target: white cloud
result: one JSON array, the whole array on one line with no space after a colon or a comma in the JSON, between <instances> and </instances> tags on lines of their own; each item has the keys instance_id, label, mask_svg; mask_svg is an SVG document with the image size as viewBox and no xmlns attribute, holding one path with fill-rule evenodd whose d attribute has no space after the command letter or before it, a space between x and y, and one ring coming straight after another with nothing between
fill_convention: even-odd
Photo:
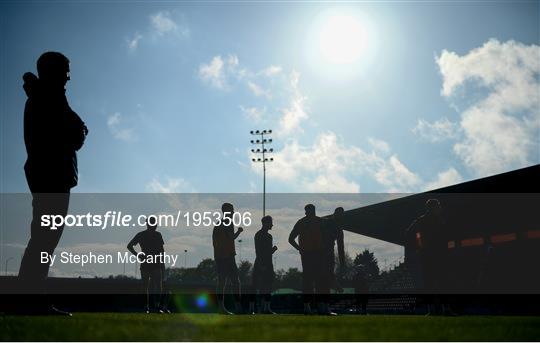
<instances>
[{"instance_id":1,"label":"white cloud","mask_svg":"<svg viewBox=\"0 0 540 343\"><path fill-rule=\"evenodd\" d=\"M371 145L373 149L382 153L387 153L390 151L390 147L388 143L386 141L377 139L371 137L367 139L370 145Z\"/></svg>"},{"instance_id":2,"label":"white cloud","mask_svg":"<svg viewBox=\"0 0 540 343\"><path fill-rule=\"evenodd\" d=\"M424 187L425 190L432 190L452 185L454 185L463 181L463 179L459 172L453 168L449 168L448 170L438 173L436 180L433 181L426 184Z\"/></svg>"},{"instance_id":3,"label":"white cloud","mask_svg":"<svg viewBox=\"0 0 540 343\"><path fill-rule=\"evenodd\" d=\"M276 66L272 65L263 70L262 72L265 76L269 77L274 76L282 72L282 68L280 66Z\"/></svg>"},{"instance_id":4,"label":"white cloud","mask_svg":"<svg viewBox=\"0 0 540 343\"><path fill-rule=\"evenodd\" d=\"M107 122L108 127L112 127L118 125L120 122L121 113L117 112L108 117Z\"/></svg>"},{"instance_id":5,"label":"white cloud","mask_svg":"<svg viewBox=\"0 0 540 343\"><path fill-rule=\"evenodd\" d=\"M260 122L263 118L266 111L266 108L248 107L240 106L240 108L243 114L252 122L256 123Z\"/></svg>"},{"instance_id":6,"label":"white cloud","mask_svg":"<svg viewBox=\"0 0 540 343\"><path fill-rule=\"evenodd\" d=\"M129 128L123 127L122 123L123 121L121 113L115 112L107 118L107 125L110 132L113 136L116 139L124 141L132 141L137 140L133 129Z\"/></svg>"},{"instance_id":7,"label":"white cloud","mask_svg":"<svg viewBox=\"0 0 540 343\"><path fill-rule=\"evenodd\" d=\"M425 181L416 173L408 167L394 154L387 156L392 150L387 142L373 138L368 139L373 149L369 152L353 145L345 145L334 132L327 132L319 135L312 145L303 146L295 139L288 140L282 148L273 154L274 160L267 170L267 177L288 184L296 191L304 192L339 193L353 193L362 191L359 182L360 177L364 176L372 179L384 187L384 192L399 193L415 192L434 189L459 183L464 180L455 168L451 167L437 175L434 181ZM257 164L252 164L252 170L258 173L262 173L261 166Z\"/></svg>"},{"instance_id":8,"label":"white cloud","mask_svg":"<svg viewBox=\"0 0 540 343\"><path fill-rule=\"evenodd\" d=\"M243 84L257 97L263 97L271 100L272 96L271 90L266 87L269 82L269 80L260 76L272 77L281 73L281 67L274 66L272 65L260 71L256 72L244 67L241 67L239 57L233 54L229 54L225 59L220 55L214 56L210 61L199 65L198 74L201 80L218 89L223 90L230 90L235 83L239 83Z\"/></svg>"},{"instance_id":9,"label":"white cloud","mask_svg":"<svg viewBox=\"0 0 540 343\"><path fill-rule=\"evenodd\" d=\"M387 187L387 192L409 192L417 190L422 181L421 181L420 177L411 171L400 161L396 155L392 155L388 161L384 161L375 172L374 177L379 183Z\"/></svg>"},{"instance_id":10,"label":"white cloud","mask_svg":"<svg viewBox=\"0 0 540 343\"><path fill-rule=\"evenodd\" d=\"M178 30L178 26L175 21L171 17L170 12L166 11L160 11L150 16L150 21L152 26L158 35L162 35L168 33L175 32Z\"/></svg>"},{"instance_id":11,"label":"white cloud","mask_svg":"<svg viewBox=\"0 0 540 343\"><path fill-rule=\"evenodd\" d=\"M289 97L287 106L279 108L276 106L274 113L279 113L278 122L278 129L273 132L282 138L286 137L298 132L302 132L301 123L309 117L306 107L306 102L307 98L302 93L299 88L300 73L293 71L288 75L275 79L273 77L284 73L280 66L271 65L256 72L244 67L241 67L239 59L236 55L232 54L225 59L220 55L216 55L208 63L201 63L198 69L198 75L201 80L213 87L220 90L228 91L232 89L235 82L245 85L255 97L261 97L267 100L272 100L274 92L277 88L277 94L284 94ZM241 107L243 114L252 121L260 121L263 113L255 107L247 108Z\"/></svg>"},{"instance_id":12,"label":"white cloud","mask_svg":"<svg viewBox=\"0 0 540 343\"><path fill-rule=\"evenodd\" d=\"M273 97L271 91L262 87L256 80L258 75L274 76L282 72L281 67L274 66L270 66L257 73L253 73L249 69L241 68L239 60L236 55L231 55L225 60L219 55L212 57L211 62L203 63L199 66L198 72L199 78L213 87L222 90L230 90L233 81L238 81L245 82L245 84L256 97L263 97L269 100ZM293 70L287 78L287 85L284 87L286 92L290 97L288 106L280 110L279 128L274 132L281 137L285 137L296 132L301 131L301 122L309 117L307 112L305 103L307 98L302 94L299 88L299 84L300 74ZM257 113L252 112L250 118L257 117Z\"/></svg>"},{"instance_id":13,"label":"white cloud","mask_svg":"<svg viewBox=\"0 0 540 343\"><path fill-rule=\"evenodd\" d=\"M328 193L356 193L360 192L360 186L356 182L347 180L347 178L339 173L335 174L322 174L317 176L314 180L306 181L304 187L307 192Z\"/></svg>"},{"instance_id":14,"label":"white cloud","mask_svg":"<svg viewBox=\"0 0 540 343\"><path fill-rule=\"evenodd\" d=\"M271 98L271 94L270 91L263 89L262 87L255 83L251 81L248 81L247 84L248 87L255 96L259 97L263 96L269 99Z\"/></svg>"},{"instance_id":15,"label":"white cloud","mask_svg":"<svg viewBox=\"0 0 540 343\"><path fill-rule=\"evenodd\" d=\"M128 47L130 51L134 51L137 50L139 43L139 41L144 37L138 32L136 32L133 37L127 40Z\"/></svg>"},{"instance_id":16,"label":"white cloud","mask_svg":"<svg viewBox=\"0 0 540 343\"><path fill-rule=\"evenodd\" d=\"M219 55L213 57L209 63L202 63L199 67L198 74L201 79L216 88L222 90L229 89L230 78L240 78L242 74L237 68L239 61L237 56L233 55L229 55L226 61Z\"/></svg>"},{"instance_id":17,"label":"white cloud","mask_svg":"<svg viewBox=\"0 0 540 343\"><path fill-rule=\"evenodd\" d=\"M308 115L305 107L305 103L307 99L300 91L298 86L300 75L297 71L293 71L290 76L289 85L291 92L290 105L282 110L282 115L279 121L279 128L276 133L281 136L287 136L298 131L302 131L300 125L302 121L308 118Z\"/></svg>"},{"instance_id":18,"label":"white cloud","mask_svg":"<svg viewBox=\"0 0 540 343\"><path fill-rule=\"evenodd\" d=\"M287 141L283 148L274 154L274 161L267 171L267 176L291 185L296 191L319 192L360 192L360 186L357 180L360 175L366 175L374 179L385 187L387 191L396 192L406 192L418 190L422 183L420 177L411 171L394 155L389 158L383 157L375 151L367 152L353 145L349 146L344 145L333 132L327 132L319 135L311 146L301 146L295 138ZM253 164L251 168L260 174L261 168L258 164Z\"/></svg>"},{"instance_id":19,"label":"white cloud","mask_svg":"<svg viewBox=\"0 0 540 343\"><path fill-rule=\"evenodd\" d=\"M444 117L432 123L422 119L418 119L416 126L412 130L413 133L419 136L424 139L434 143L450 139L456 139L459 134L459 123L451 122L448 118Z\"/></svg>"},{"instance_id":20,"label":"white cloud","mask_svg":"<svg viewBox=\"0 0 540 343\"><path fill-rule=\"evenodd\" d=\"M153 178L146 186L149 191L156 193L190 193L195 192L195 189L191 186L189 182L182 178L170 178L168 177L166 182L162 182L157 178Z\"/></svg>"},{"instance_id":21,"label":"white cloud","mask_svg":"<svg viewBox=\"0 0 540 343\"><path fill-rule=\"evenodd\" d=\"M190 33L189 27L180 21L180 22L173 20L173 14L169 11L159 11L150 15L149 18L150 26L143 35L137 31L132 37L127 39L127 46L130 51L136 51L141 40L145 39L149 36L154 38L169 35L179 38L184 38L189 37Z\"/></svg>"},{"instance_id":22,"label":"white cloud","mask_svg":"<svg viewBox=\"0 0 540 343\"><path fill-rule=\"evenodd\" d=\"M484 176L537 163L540 159L540 84L539 80L540 68L540 45L526 45L514 41L500 42L493 38L480 47L472 50L461 56L454 52L444 50L436 60L443 78L442 95L449 98L460 94L456 91L475 84L488 92L485 97L472 103L461 113L460 128L463 133L463 138L455 143L453 151L475 175Z\"/></svg>"},{"instance_id":23,"label":"white cloud","mask_svg":"<svg viewBox=\"0 0 540 343\"><path fill-rule=\"evenodd\" d=\"M206 64L202 64L199 68L199 75L201 79L208 82L213 86L217 88L223 89L225 87L224 70L224 63L221 56L215 56L210 63Z\"/></svg>"},{"instance_id":24,"label":"white cloud","mask_svg":"<svg viewBox=\"0 0 540 343\"><path fill-rule=\"evenodd\" d=\"M239 60L237 56L235 55L229 55L227 59L227 64L232 68L234 68L238 66L239 64Z\"/></svg>"},{"instance_id":25,"label":"white cloud","mask_svg":"<svg viewBox=\"0 0 540 343\"><path fill-rule=\"evenodd\" d=\"M267 170L268 177L284 181L289 183L299 190L303 191L320 192L359 192L359 186L354 182L346 179L344 174L354 161L357 151L353 148L350 149L342 145L334 133L329 132L319 135L313 145L308 147L302 146L295 140L288 141L282 149L274 154L274 163ZM260 173L260 166L253 163L252 168Z\"/></svg>"}]
</instances>

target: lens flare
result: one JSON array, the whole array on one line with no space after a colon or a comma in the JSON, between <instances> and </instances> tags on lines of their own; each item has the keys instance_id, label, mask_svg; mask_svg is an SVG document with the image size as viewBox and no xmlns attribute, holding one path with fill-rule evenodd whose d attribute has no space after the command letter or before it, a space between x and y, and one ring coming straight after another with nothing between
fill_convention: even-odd
<instances>
[{"instance_id":1,"label":"lens flare","mask_svg":"<svg viewBox=\"0 0 540 343\"><path fill-rule=\"evenodd\" d=\"M207 293L203 293L197 295L195 300L196 304L199 309L206 309L208 305L209 299L209 297Z\"/></svg>"}]
</instances>

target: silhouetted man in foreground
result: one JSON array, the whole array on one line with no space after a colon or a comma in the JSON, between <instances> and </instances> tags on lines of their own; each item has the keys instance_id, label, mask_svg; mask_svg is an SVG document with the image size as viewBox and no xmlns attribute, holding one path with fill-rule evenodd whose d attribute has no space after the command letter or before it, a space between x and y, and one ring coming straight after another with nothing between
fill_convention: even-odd
<instances>
[{"instance_id":1,"label":"silhouetted man in foreground","mask_svg":"<svg viewBox=\"0 0 540 343\"><path fill-rule=\"evenodd\" d=\"M53 254L63 232L63 225L54 228L50 226L41 226L41 215L60 215L65 218L68 210L70 191L78 183L77 152L82 146L88 131L82 120L70 107L65 95L65 85L70 78L69 59L59 52L46 52L40 56L37 62L38 77L28 71L23 77L25 91L28 97L24 112L24 138L27 154L27 158L24 168L26 177L32 196L33 214L30 239L24 253L19 272L19 279L24 290L28 292L43 293L49 268L49 263L41 263L41 253ZM40 311L53 314L59 312L47 303Z\"/></svg>"},{"instance_id":2,"label":"silhouetted man in foreground","mask_svg":"<svg viewBox=\"0 0 540 343\"><path fill-rule=\"evenodd\" d=\"M330 293L332 288L339 292L343 291L342 290L340 283L335 274L335 246L337 241L339 265L339 279L341 279L345 264L345 257L343 231L341 228L344 210L341 206L335 209L333 215L324 220L322 228L323 259L321 283L321 300L319 310L320 314L333 315L337 315L329 309L329 303Z\"/></svg>"},{"instance_id":3,"label":"silhouetted man in foreground","mask_svg":"<svg viewBox=\"0 0 540 343\"><path fill-rule=\"evenodd\" d=\"M305 205L305 217L301 218L295 225L289 236L289 243L300 252L302 265L302 285L304 297L304 314L311 314L311 303L315 300L313 296L321 291L321 279L324 273L321 267L324 263L323 253L322 232L323 221L320 217L316 216L315 206L311 204ZM295 241L298 236L298 243Z\"/></svg>"},{"instance_id":4,"label":"silhouetted man in foreground","mask_svg":"<svg viewBox=\"0 0 540 343\"><path fill-rule=\"evenodd\" d=\"M154 217L147 219L147 229L136 234L132 240L128 243L127 248L132 254L137 256L140 263L140 271L144 289L146 293L146 313L165 313L161 307L163 288L163 277L165 266L159 257L163 255L164 251L164 242L161 233L157 231L157 221ZM133 247L138 244L140 246L142 253L137 253ZM145 258L150 255L156 256L151 260L154 262L150 262Z\"/></svg>"},{"instance_id":5,"label":"silhouetted man in foreground","mask_svg":"<svg viewBox=\"0 0 540 343\"><path fill-rule=\"evenodd\" d=\"M272 285L275 277L272 256L277 251L278 247L273 245L273 240L272 236L269 232L273 226L272 216L266 216L261 219L262 227L254 236L256 257L253 269L253 297L255 298L258 292L262 299L262 313L267 314L275 314L270 308ZM254 313L255 303L253 300L250 304L249 313Z\"/></svg>"},{"instance_id":6,"label":"silhouetted man in foreground","mask_svg":"<svg viewBox=\"0 0 540 343\"><path fill-rule=\"evenodd\" d=\"M237 265L235 259L236 252L235 249L235 240L243 230L240 226L234 233L234 226L232 221L234 212L233 204L227 203L223 203L222 208L223 215L221 225L214 227L212 237L214 252L214 257L216 265L218 280L216 293L218 297L219 307L219 312L223 314L232 314L225 306L225 291L228 283L231 283L235 300L235 312L238 314L242 312L242 308L240 302L241 288Z\"/></svg>"},{"instance_id":7,"label":"silhouetted man in foreground","mask_svg":"<svg viewBox=\"0 0 540 343\"><path fill-rule=\"evenodd\" d=\"M447 261L448 242L444 228L444 222L442 218L440 202L436 199L428 199L425 205L427 211L415 220L409 227L406 232L406 240L409 242L415 242L416 248L417 259L419 263L421 277L423 284L421 288L433 295L434 306L428 305L428 314L435 313L444 312L448 309L443 304L441 311L439 308L440 298L438 294L443 290L446 285Z\"/></svg>"}]
</instances>

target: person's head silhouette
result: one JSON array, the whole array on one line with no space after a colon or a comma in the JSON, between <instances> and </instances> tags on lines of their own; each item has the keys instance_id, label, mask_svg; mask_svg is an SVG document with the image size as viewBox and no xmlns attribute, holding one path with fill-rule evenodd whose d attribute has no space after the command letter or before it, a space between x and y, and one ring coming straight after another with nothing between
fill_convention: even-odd
<instances>
[{"instance_id":1,"label":"person's head silhouette","mask_svg":"<svg viewBox=\"0 0 540 343\"><path fill-rule=\"evenodd\" d=\"M147 230L154 231L158 230L157 229L157 217L153 215L149 216L148 216L146 220L147 228Z\"/></svg>"},{"instance_id":2,"label":"person's head silhouette","mask_svg":"<svg viewBox=\"0 0 540 343\"><path fill-rule=\"evenodd\" d=\"M226 218L232 218L232 217L234 213L234 208L232 204L230 203L223 203L221 208L223 213L223 217Z\"/></svg>"},{"instance_id":3,"label":"person's head silhouette","mask_svg":"<svg viewBox=\"0 0 540 343\"><path fill-rule=\"evenodd\" d=\"M273 221L271 216L267 215L268 216L264 216L261 220L262 224L262 228L265 230L271 230L273 226Z\"/></svg>"},{"instance_id":4,"label":"person's head silhouette","mask_svg":"<svg viewBox=\"0 0 540 343\"><path fill-rule=\"evenodd\" d=\"M58 52L49 51L42 54L37 61L37 68L39 79L49 87L56 88L64 88L68 80L70 80L70 76L69 59L64 55Z\"/></svg>"},{"instance_id":5,"label":"person's head silhouette","mask_svg":"<svg viewBox=\"0 0 540 343\"><path fill-rule=\"evenodd\" d=\"M311 217L315 216L316 214L315 206L312 204L307 204L305 207L305 212L306 216Z\"/></svg>"},{"instance_id":6,"label":"person's head silhouette","mask_svg":"<svg viewBox=\"0 0 540 343\"><path fill-rule=\"evenodd\" d=\"M339 222L341 221L343 217L344 211L343 207L337 207L334 212L333 214L333 218L337 221Z\"/></svg>"}]
</instances>

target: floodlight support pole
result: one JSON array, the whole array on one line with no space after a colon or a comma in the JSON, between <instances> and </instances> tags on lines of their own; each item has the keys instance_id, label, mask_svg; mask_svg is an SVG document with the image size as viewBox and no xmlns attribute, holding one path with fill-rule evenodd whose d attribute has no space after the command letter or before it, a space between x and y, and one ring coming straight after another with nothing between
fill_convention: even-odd
<instances>
[{"instance_id":1,"label":"floodlight support pole","mask_svg":"<svg viewBox=\"0 0 540 343\"><path fill-rule=\"evenodd\" d=\"M272 130L260 130L255 131L251 131L250 133L255 136L260 136L260 140L251 141L252 144L260 144L262 149L255 149L257 150L252 149L253 153L262 153L262 159L258 158L256 159L252 159L253 162L262 162L263 166L263 192L262 196L263 208L263 216L267 215L266 214L266 162L270 162L273 161L273 158L267 158L267 152L273 152L273 149L266 150L266 143L271 144L273 139L265 139L265 135L270 135L272 132Z\"/></svg>"},{"instance_id":2,"label":"floodlight support pole","mask_svg":"<svg viewBox=\"0 0 540 343\"><path fill-rule=\"evenodd\" d=\"M262 147L263 167L263 218L265 215L265 199L266 193L265 189L266 181L266 169L265 164L266 166L265 155L265 148L263 134L261 134Z\"/></svg>"}]
</instances>

